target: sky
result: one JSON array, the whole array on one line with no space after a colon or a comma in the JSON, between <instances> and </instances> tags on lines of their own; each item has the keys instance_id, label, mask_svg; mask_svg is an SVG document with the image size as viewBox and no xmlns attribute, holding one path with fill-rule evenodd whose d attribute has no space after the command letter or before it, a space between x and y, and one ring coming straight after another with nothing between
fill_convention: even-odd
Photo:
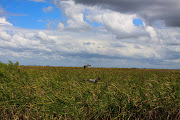
<instances>
[{"instance_id":1,"label":"sky","mask_svg":"<svg viewBox=\"0 0 180 120\"><path fill-rule=\"evenodd\" d=\"M107 67L130 68L144 68L167 69L180 69L180 0L100 0L0 0L0 62L8 63L8 60L14 62L18 61L22 65L61 66L67 66L80 67L84 65L84 63L90 63L92 67Z\"/></svg>"}]
</instances>

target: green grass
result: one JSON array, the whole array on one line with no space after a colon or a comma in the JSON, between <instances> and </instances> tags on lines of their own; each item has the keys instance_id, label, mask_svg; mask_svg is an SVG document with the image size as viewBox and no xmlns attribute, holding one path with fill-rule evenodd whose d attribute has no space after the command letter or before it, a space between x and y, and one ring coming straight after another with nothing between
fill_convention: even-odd
<instances>
[{"instance_id":1,"label":"green grass","mask_svg":"<svg viewBox=\"0 0 180 120\"><path fill-rule=\"evenodd\" d=\"M0 63L0 119L73 119L125 119L155 119L159 120L172 119L180 119L180 110L179 112L180 104L180 70L135 69L105 68L89 68L87 69L75 67L57 67L23 66L18 66L18 63L9 62L9 64ZM89 78L93 79L98 77L102 78L100 79L97 84L83 80Z\"/></svg>"}]
</instances>

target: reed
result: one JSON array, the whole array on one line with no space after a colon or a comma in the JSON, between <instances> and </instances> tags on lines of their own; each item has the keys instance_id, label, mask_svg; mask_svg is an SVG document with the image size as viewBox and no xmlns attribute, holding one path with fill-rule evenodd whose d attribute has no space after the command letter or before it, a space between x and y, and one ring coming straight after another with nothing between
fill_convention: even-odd
<instances>
[{"instance_id":1,"label":"reed","mask_svg":"<svg viewBox=\"0 0 180 120\"><path fill-rule=\"evenodd\" d=\"M78 67L54 67L32 66L18 66L18 63L9 62L9 64L0 63L0 119L4 120L9 119L86 119L120 119L124 120L129 119L171 119L176 120L180 119L179 109L180 107L180 70L144 69L108 68L88 68L86 69ZM92 82L86 81L83 79L95 79L99 77L100 79L96 84Z\"/></svg>"}]
</instances>

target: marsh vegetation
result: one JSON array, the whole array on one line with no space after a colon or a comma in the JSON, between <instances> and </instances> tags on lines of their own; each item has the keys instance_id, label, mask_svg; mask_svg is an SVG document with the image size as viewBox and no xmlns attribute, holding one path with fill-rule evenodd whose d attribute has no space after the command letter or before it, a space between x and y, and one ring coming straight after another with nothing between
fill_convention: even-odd
<instances>
[{"instance_id":1,"label":"marsh vegetation","mask_svg":"<svg viewBox=\"0 0 180 120\"><path fill-rule=\"evenodd\" d=\"M66 119L120 119L124 120L129 119L155 119L160 120L171 119L175 120L180 118L180 110L179 112L180 104L180 70L150 69L137 69L115 68L88 68L86 69L78 67L54 67L32 66L18 66L18 63L9 62L9 64L0 63L0 119ZM83 79L93 78L94 79L98 77L102 78L96 84Z\"/></svg>"}]
</instances>

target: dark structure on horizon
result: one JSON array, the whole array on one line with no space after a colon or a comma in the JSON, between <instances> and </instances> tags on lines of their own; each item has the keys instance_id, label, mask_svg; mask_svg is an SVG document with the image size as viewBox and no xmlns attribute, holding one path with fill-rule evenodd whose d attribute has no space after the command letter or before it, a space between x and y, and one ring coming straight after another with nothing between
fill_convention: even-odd
<instances>
[{"instance_id":1,"label":"dark structure on horizon","mask_svg":"<svg viewBox=\"0 0 180 120\"><path fill-rule=\"evenodd\" d=\"M88 64L90 63L84 65L84 69L92 65Z\"/></svg>"}]
</instances>

